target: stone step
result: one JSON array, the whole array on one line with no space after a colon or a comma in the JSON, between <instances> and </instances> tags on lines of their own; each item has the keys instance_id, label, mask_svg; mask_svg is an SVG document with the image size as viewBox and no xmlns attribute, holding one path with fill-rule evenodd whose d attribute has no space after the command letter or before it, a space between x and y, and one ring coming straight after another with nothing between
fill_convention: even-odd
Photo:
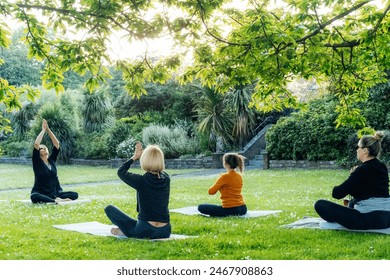
<instances>
[{"instance_id":1,"label":"stone step","mask_svg":"<svg viewBox=\"0 0 390 280\"><path fill-rule=\"evenodd\" d=\"M249 160L249 162L248 166L252 166L260 168L263 168L263 160L259 160L253 159L255 160Z\"/></svg>"},{"instance_id":2,"label":"stone step","mask_svg":"<svg viewBox=\"0 0 390 280\"><path fill-rule=\"evenodd\" d=\"M257 156L256 154L254 160L263 160L263 155L259 154Z\"/></svg>"}]
</instances>

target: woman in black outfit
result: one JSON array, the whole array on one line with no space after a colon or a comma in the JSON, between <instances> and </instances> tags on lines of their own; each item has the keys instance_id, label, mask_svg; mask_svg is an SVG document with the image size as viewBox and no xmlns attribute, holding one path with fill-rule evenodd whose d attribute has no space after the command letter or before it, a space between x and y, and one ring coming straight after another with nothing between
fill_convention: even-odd
<instances>
[{"instance_id":1,"label":"woman in black outfit","mask_svg":"<svg viewBox=\"0 0 390 280\"><path fill-rule=\"evenodd\" d=\"M78 193L69 191L67 192L63 192L58 179L57 173L56 162L60 149L60 143L49 127L46 120L43 119L42 124L42 130L37 137L34 144L32 159L33 168L35 180L31 193L30 198L33 203L58 203L64 201L74 200L78 198ZM47 132L53 144L52 152L49 157L49 152L47 147L41 144L42 138Z\"/></svg>"},{"instance_id":2,"label":"woman in black outfit","mask_svg":"<svg viewBox=\"0 0 390 280\"><path fill-rule=\"evenodd\" d=\"M133 219L114 206L110 205L105 208L105 213L113 224L117 226L110 231L115 235L139 238L155 239L160 238L168 238L171 233L170 217L168 208L170 191L170 177L163 171L165 168L164 159L164 155L160 148L156 146L148 146L143 152L142 145L139 141L135 146L135 151L133 157L123 164L118 170L118 176L127 184L137 191L137 204L138 220ZM142 175L128 172L131 165L139 158L141 167L146 173Z\"/></svg>"},{"instance_id":3,"label":"woman in black outfit","mask_svg":"<svg viewBox=\"0 0 390 280\"><path fill-rule=\"evenodd\" d=\"M381 140L383 136L383 132L376 132L374 136L364 136L359 140L357 150L357 157L362 163L360 166L353 169L348 179L339 186L333 187L332 198L341 199L348 195L353 197L348 207L324 200L317 201L314 206L320 217L329 222L336 222L349 229L365 230L368 229L381 229L390 227L390 212L389 181L388 170L386 166L377 159L381 148Z\"/></svg>"}]
</instances>

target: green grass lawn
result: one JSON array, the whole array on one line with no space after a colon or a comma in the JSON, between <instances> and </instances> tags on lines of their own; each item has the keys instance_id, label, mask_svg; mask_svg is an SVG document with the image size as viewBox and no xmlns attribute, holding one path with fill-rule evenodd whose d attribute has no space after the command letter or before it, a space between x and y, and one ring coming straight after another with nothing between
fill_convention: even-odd
<instances>
[{"instance_id":1,"label":"green grass lawn","mask_svg":"<svg viewBox=\"0 0 390 280\"><path fill-rule=\"evenodd\" d=\"M248 208L254 210L284 210L276 215L249 219L235 218L210 218L199 216L188 216L176 213L171 214L173 233L199 236L198 238L163 242L154 242L130 239L120 240L113 237L101 237L55 229L51 225L94 221L111 224L102 209L109 204L113 204L135 217L135 191L123 183L117 182L116 169L99 167L59 166L61 184L79 184L64 187L64 189L77 191L81 198L92 198L92 203L61 206L24 204L16 200L28 199L33 178L31 166L0 164L0 200L7 200L0 203L0 259L5 260L241 260L249 259L258 260L372 260L389 259L390 253L389 245L390 237L385 235L309 229L285 229L280 226L308 216L317 217L312 205L316 200L322 198L329 199L332 187L342 182L349 175L347 170L252 170L244 173L244 195ZM205 203L219 203L219 195L211 196L207 195L207 189L215 180L218 175L186 178L172 176L170 209ZM189 170L167 170L171 174L183 173Z\"/></svg>"}]
</instances>

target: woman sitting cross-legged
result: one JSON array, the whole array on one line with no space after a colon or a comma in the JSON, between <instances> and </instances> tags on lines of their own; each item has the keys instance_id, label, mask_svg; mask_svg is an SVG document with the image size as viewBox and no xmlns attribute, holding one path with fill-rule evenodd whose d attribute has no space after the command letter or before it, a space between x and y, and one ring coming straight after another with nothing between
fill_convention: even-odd
<instances>
[{"instance_id":1,"label":"woman sitting cross-legged","mask_svg":"<svg viewBox=\"0 0 390 280\"><path fill-rule=\"evenodd\" d=\"M244 157L236 153L228 153L223 156L223 165L227 172L221 175L214 184L214 185L209 188L208 192L210 195L214 195L219 191L221 194L222 205L204 204L200 204L198 207L198 212L215 217L238 216L247 214L247 208L242 193L243 181L241 173L244 171ZM235 171L238 167L239 172Z\"/></svg>"},{"instance_id":2,"label":"woman sitting cross-legged","mask_svg":"<svg viewBox=\"0 0 390 280\"><path fill-rule=\"evenodd\" d=\"M335 222L349 229L363 230L372 229L382 229L390 227L390 210L389 183L388 168L381 162L377 158L381 149L381 140L384 133L378 132L373 136L366 135L359 140L357 150L357 158L363 163L358 167L353 169L348 179L338 186L334 187L332 196L337 199L341 199L348 195L353 197L349 206L343 206L327 200L319 200L315 203L314 207L319 216L329 222Z\"/></svg>"},{"instance_id":3,"label":"woman sitting cross-legged","mask_svg":"<svg viewBox=\"0 0 390 280\"><path fill-rule=\"evenodd\" d=\"M68 191L64 192L60 185L57 174L56 162L60 149L60 144L53 132L50 129L45 119L42 120L42 129L35 141L32 157L32 161L35 180L31 193L30 198L33 203L56 203L66 201L76 200L78 197L78 192ZM52 151L50 155L47 147L40 144L45 133L48 133L53 145Z\"/></svg>"},{"instance_id":4,"label":"woman sitting cross-legged","mask_svg":"<svg viewBox=\"0 0 390 280\"><path fill-rule=\"evenodd\" d=\"M118 176L127 184L137 191L137 205L138 219L133 219L116 207L111 205L105 207L105 212L107 216L116 227L111 230L111 233L115 235L123 235L129 237L153 239L164 238L168 238L171 233L170 215L168 210L170 190L170 178L165 171L164 154L158 146L151 145L142 151L142 145L139 141L135 147L135 151L133 157L123 164L118 170ZM140 158L141 168L147 172L142 175L134 173L128 171L133 163Z\"/></svg>"}]
</instances>

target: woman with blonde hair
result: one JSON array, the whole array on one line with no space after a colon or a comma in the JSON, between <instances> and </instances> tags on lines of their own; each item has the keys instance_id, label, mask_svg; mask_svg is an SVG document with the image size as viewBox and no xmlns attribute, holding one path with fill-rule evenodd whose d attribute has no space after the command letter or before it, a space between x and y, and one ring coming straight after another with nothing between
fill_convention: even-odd
<instances>
[{"instance_id":1,"label":"woman with blonde hair","mask_svg":"<svg viewBox=\"0 0 390 280\"><path fill-rule=\"evenodd\" d=\"M383 136L383 132L376 132L375 135L368 135L364 136L359 140L357 148L357 159L363 163L359 167L353 168L351 173L347 180L340 185L333 188L332 197L336 199L341 199L348 195L352 196L352 202L349 206L345 206L326 200L319 200L315 203L314 207L319 216L329 222L335 222L349 229L365 230L368 229L381 229L390 227L390 212L389 181L388 170L385 164L377 160L381 150L381 143Z\"/></svg>"},{"instance_id":2,"label":"woman with blonde hair","mask_svg":"<svg viewBox=\"0 0 390 280\"><path fill-rule=\"evenodd\" d=\"M200 204L197 210L203 214L215 217L235 216L244 215L247 213L247 207L242 195L243 181L242 174L244 170L244 162L245 158L237 153L228 153L223 155L223 165L226 170L226 173L222 174L213 185L209 188L208 192L210 195L214 195L219 191L221 195L220 198L222 202L222 205L204 204ZM236 171L237 168L239 172Z\"/></svg>"},{"instance_id":3,"label":"woman with blonde hair","mask_svg":"<svg viewBox=\"0 0 390 280\"><path fill-rule=\"evenodd\" d=\"M107 216L116 227L111 230L112 234L130 237L151 239L164 238L168 238L171 233L170 215L168 210L170 190L170 176L163 170L165 169L164 154L158 146L152 145L143 150L141 142L136 142L134 155L119 168L117 173L120 179L137 191L137 205L138 219L133 219L114 206L110 205L105 208L105 212ZM140 159L140 166L146 172L142 175L133 173L128 171L133 162Z\"/></svg>"}]
</instances>

